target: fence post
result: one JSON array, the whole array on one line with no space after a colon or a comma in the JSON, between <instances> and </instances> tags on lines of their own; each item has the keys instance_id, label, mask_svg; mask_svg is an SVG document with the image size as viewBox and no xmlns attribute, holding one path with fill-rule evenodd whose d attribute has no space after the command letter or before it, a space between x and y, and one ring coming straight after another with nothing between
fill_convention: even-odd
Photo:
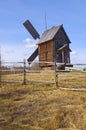
<instances>
[{"instance_id":1,"label":"fence post","mask_svg":"<svg viewBox=\"0 0 86 130\"><path fill-rule=\"evenodd\" d=\"M56 69L56 61L54 65L55 77L55 82L57 88L58 85L58 75Z\"/></svg>"},{"instance_id":2,"label":"fence post","mask_svg":"<svg viewBox=\"0 0 86 130\"><path fill-rule=\"evenodd\" d=\"M22 63L24 63L23 74L23 85L26 85L26 60L24 58L24 62Z\"/></svg>"}]
</instances>

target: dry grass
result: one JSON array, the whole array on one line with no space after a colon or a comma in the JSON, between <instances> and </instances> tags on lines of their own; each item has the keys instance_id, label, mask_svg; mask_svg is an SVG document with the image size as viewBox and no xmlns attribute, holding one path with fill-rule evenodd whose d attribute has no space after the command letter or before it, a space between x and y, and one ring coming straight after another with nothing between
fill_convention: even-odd
<instances>
[{"instance_id":1,"label":"dry grass","mask_svg":"<svg viewBox=\"0 0 86 130\"><path fill-rule=\"evenodd\" d=\"M86 72L57 72L58 77L57 75L58 88L59 87L66 87L70 88L71 87L79 88L83 87L81 88L86 88ZM36 81L47 83L45 82L55 83L55 73L53 72L45 72L41 71L43 72L31 73L27 73L26 75L26 79L27 83L31 81L34 82L34 81L38 82ZM2 81L6 80L7 81L13 81L11 82L16 81L14 82L19 81L22 83L23 81L23 74L18 74L20 75L16 74L12 74L10 75L6 75L2 76Z\"/></svg>"},{"instance_id":2,"label":"dry grass","mask_svg":"<svg viewBox=\"0 0 86 130\"><path fill-rule=\"evenodd\" d=\"M58 82L60 87L72 87L75 88L73 87L78 88L86 88L86 72L62 72L64 73L61 72L59 73L58 74Z\"/></svg>"},{"instance_id":3,"label":"dry grass","mask_svg":"<svg viewBox=\"0 0 86 130\"><path fill-rule=\"evenodd\" d=\"M66 91L60 90L54 85L34 84L31 83L27 85L7 84L1 87L0 90L0 130L85 130L86 128L86 92L82 92Z\"/></svg>"}]
</instances>

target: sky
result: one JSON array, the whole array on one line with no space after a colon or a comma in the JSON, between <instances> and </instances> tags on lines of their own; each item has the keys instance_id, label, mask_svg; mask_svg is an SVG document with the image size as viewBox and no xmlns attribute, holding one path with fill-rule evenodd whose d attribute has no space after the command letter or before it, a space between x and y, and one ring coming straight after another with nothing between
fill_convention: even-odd
<instances>
[{"instance_id":1,"label":"sky","mask_svg":"<svg viewBox=\"0 0 86 130\"><path fill-rule=\"evenodd\" d=\"M23 24L27 19L31 21L31 22L38 32L39 32L40 36L42 35L46 28L46 26L47 25L48 30L50 27L55 26L63 24L63 26L71 42L70 47L72 51L70 55L71 55L71 62L74 63L86 63L86 0L39 0L0 0L0 48L2 61L23 61L23 59L27 59L37 47L36 43L37 43L27 31L23 25ZM45 23L45 15L46 17L46 24Z\"/></svg>"}]
</instances>

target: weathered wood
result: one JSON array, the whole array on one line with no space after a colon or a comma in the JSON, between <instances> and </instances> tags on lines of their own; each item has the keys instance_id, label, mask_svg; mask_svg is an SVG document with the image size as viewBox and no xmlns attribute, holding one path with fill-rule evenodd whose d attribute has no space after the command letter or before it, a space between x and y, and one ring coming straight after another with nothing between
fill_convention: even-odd
<instances>
[{"instance_id":1,"label":"weathered wood","mask_svg":"<svg viewBox=\"0 0 86 130\"><path fill-rule=\"evenodd\" d=\"M52 40L48 41L47 41L43 43L43 39L42 38L42 43L38 44L39 56L39 61L42 62L46 62L44 61L49 62L64 63L70 63L70 51L71 51L69 47L70 40L69 39L67 36L67 35L64 29L63 30L63 26L61 26L57 32ZM43 67L52 66L49 64L41 63L40 66ZM49 34L49 31L48 32ZM47 32L46 33L47 35Z\"/></svg>"},{"instance_id":2,"label":"weathered wood","mask_svg":"<svg viewBox=\"0 0 86 130\"><path fill-rule=\"evenodd\" d=\"M38 55L38 47L27 60L30 65L31 63Z\"/></svg>"},{"instance_id":3,"label":"weathered wood","mask_svg":"<svg viewBox=\"0 0 86 130\"><path fill-rule=\"evenodd\" d=\"M43 62L53 62L53 43L54 42L50 41L46 43L44 43L39 45L39 61L41 62L45 61ZM47 63L48 64L45 63L41 63L40 65L41 67L44 66L42 67L47 66L51 66L51 64Z\"/></svg>"}]
</instances>

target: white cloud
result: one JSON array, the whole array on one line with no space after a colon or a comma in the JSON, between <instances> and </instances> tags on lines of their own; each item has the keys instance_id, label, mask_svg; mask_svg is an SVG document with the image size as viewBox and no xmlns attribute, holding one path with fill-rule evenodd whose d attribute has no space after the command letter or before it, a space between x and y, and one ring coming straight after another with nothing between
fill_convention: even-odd
<instances>
[{"instance_id":1,"label":"white cloud","mask_svg":"<svg viewBox=\"0 0 86 130\"><path fill-rule=\"evenodd\" d=\"M38 47L36 46L37 40L35 40L27 38L28 39L26 39L22 41L23 43L22 44L18 43L13 43L15 42L9 43L11 42L7 43L9 42L5 43L4 41L2 45L2 43L0 43L1 48L0 46L1 50L1 57L3 61L9 61L7 62L12 61L10 62L15 61L13 62L17 61L21 61L19 60L23 61L21 60L26 59L35 51L35 49Z\"/></svg>"},{"instance_id":2,"label":"white cloud","mask_svg":"<svg viewBox=\"0 0 86 130\"><path fill-rule=\"evenodd\" d=\"M32 39L28 38L22 41L25 43L25 48L28 48L26 49L31 48L32 48L36 47L37 41L38 40L34 40Z\"/></svg>"},{"instance_id":3,"label":"white cloud","mask_svg":"<svg viewBox=\"0 0 86 130\"><path fill-rule=\"evenodd\" d=\"M7 54L14 54L15 53L14 50L9 50L4 52Z\"/></svg>"},{"instance_id":4,"label":"white cloud","mask_svg":"<svg viewBox=\"0 0 86 130\"><path fill-rule=\"evenodd\" d=\"M23 60L25 57L24 58L24 53L25 47L17 43L12 43L8 42L10 43L3 43L1 46L1 55L2 61L12 62L12 61L16 62L15 61Z\"/></svg>"},{"instance_id":5,"label":"white cloud","mask_svg":"<svg viewBox=\"0 0 86 130\"><path fill-rule=\"evenodd\" d=\"M71 55L77 55L79 54L75 51L73 51L72 50Z\"/></svg>"},{"instance_id":6,"label":"white cloud","mask_svg":"<svg viewBox=\"0 0 86 130\"><path fill-rule=\"evenodd\" d=\"M80 64L84 63L85 65L86 61L86 57L84 51L82 51L84 52L80 51L76 52L78 51L74 51L70 53L71 58L71 62L74 63L80 63Z\"/></svg>"}]
</instances>

